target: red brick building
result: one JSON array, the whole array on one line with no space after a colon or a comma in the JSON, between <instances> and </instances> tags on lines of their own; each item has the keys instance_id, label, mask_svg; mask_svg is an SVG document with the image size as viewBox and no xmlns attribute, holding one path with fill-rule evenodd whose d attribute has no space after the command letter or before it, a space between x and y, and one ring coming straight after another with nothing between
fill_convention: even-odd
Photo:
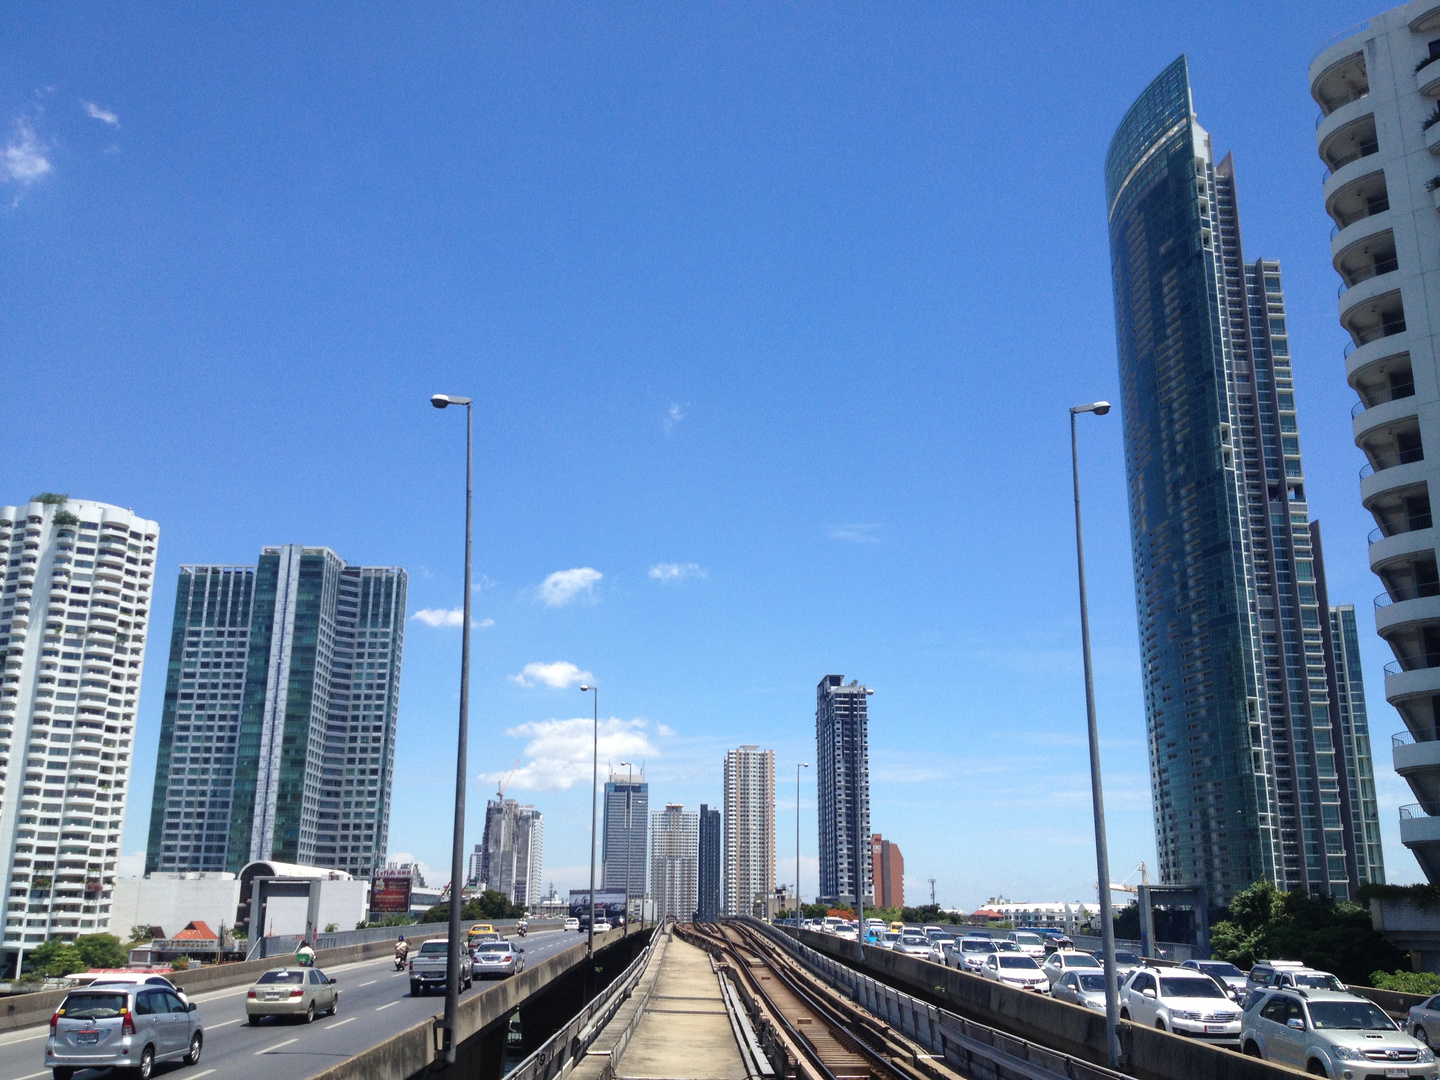
<instances>
[{"instance_id":1,"label":"red brick building","mask_svg":"<svg viewBox=\"0 0 1440 1080\"><path fill-rule=\"evenodd\" d=\"M873 834L871 842L871 861L875 887L874 906L882 908L902 908L904 904L904 860L898 845L883 839L882 834Z\"/></svg>"}]
</instances>

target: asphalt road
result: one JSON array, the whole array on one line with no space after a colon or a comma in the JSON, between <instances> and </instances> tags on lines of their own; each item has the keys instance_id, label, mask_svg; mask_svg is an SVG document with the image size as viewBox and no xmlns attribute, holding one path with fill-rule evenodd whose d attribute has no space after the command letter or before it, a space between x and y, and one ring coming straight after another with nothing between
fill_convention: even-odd
<instances>
[{"instance_id":1,"label":"asphalt road","mask_svg":"<svg viewBox=\"0 0 1440 1080\"><path fill-rule=\"evenodd\" d=\"M177 1063L156 1066L155 1076L181 1080L200 1080L213 1075L217 1080L302 1080L444 1010L442 993L411 998L406 972L395 972L392 957L321 969L338 980L340 999L338 1016L318 1019L309 1025L272 1017L251 1028L245 1021L246 985L194 995L206 1037L199 1065L188 1067ZM51 1075L43 1065L48 1023L0 1036L0 1080L40 1080ZM586 939L573 932L555 931L535 934L522 940L527 967ZM109 1070L91 1070L76 1073L76 1080L107 1080L120 1074ZM483 992L496 982L478 982L464 997Z\"/></svg>"}]
</instances>

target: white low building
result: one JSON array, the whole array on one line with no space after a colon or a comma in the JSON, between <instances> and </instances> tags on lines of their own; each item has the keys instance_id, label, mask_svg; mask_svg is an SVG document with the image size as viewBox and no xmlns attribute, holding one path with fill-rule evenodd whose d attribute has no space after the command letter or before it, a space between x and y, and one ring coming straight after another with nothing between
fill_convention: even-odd
<instances>
[{"instance_id":1,"label":"white low building","mask_svg":"<svg viewBox=\"0 0 1440 1080\"><path fill-rule=\"evenodd\" d=\"M148 877L116 878L113 887L109 931L125 941L134 926L160 927L166 937L172 937L192 921L202 921L218 932L221 927L234 928L239 898L239 881L234 873L155 873Z\"/></svg>"},{"instance_id":2,"label":"white low building","mask_svg":"<svg viewBox=\"0 0 1440 1080\"><path fill-rule=\"evenodd\" d=\"M1014 902L995 896L986 902L985 907L999 913L1016 926L1031 926L1039 928L1060 930L1068 935L1074 936L1091 915L1091 910L1080 902Z\"/></svg>"}]
</instances>

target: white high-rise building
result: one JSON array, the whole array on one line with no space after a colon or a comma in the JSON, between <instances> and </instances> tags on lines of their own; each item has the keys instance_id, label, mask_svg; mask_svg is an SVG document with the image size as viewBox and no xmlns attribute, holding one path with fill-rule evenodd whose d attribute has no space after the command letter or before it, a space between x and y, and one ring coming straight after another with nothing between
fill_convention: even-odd
<instances>
[{"instance_id":1,"label":"white high-rise building","mask_svg":"<svg viewBox=\"0 0 1440 1080\"><path fill-rule=\"evenodd\" d=\"M151 608L158 525L128 510L98 502L44 494L21 506L0 506L0 551L6 554L4 591L0 595L0 649L4 670L0 693L0 872L6 901L3 951L29 950L53 936L67 938L109 930L112 889L130 776L135 722Z\"/></svg>"},{"instance_id":2,"label":"white high-rise building","mask_svg":"<svg viewBox=\"0 0 1440 1080\"><path fill-rule=\"evenodd\" d=\"M477 870L476 879L481 888L501 892L511 903L527 906L540 896L544 837L543 815L532 806L522 806L514 799L488 799L483 839L471 861L472 869Z\"/></svg>"},{"instance_id":3,"label":"white high-rise building","mask_svg":"<svg viewBox=\"0 0 1440 1080\"><path fill-rule=\"evenodd\" d=\"M656 921L672 916L681 921L690 921L698 909L698 864L699 816L697 812L686 812L681 804L667 804L664 810L653 814L651 848L652 856L651 883Z\"/></svg>"},{"instance_id":4,"label":"white high-rise building","mask_svg":"<svg viewBox=\"0 0 1440 1080\"><path fill-rule=\"evenodd\" d=\"M756 895L769 896L774 890L775 833L774 827L774 752L747 745L727 752L724 767L723 910L730 915L750 914Z\"/></svg>"},{"instance_id":5,"label":"white high-rise building","mask_svg":"<svg viewBox=\"0 0 1440 1080\"><path fill-rule=\"evenodd\" d=\"M1352 414L1354 438L1367 460L1360 473L1359 498L1376 523L1368 549L1369 563L1386 590L1375 601L1376 628L1396 657L1386 668L1385 693L1406 727L1392 738L1395 769L1413 788L1416 804L1400 808L1400 837L1432 883L1440 882L1440 542L1431 509L1440 476L1440 238L1440 4L1419 0L1380 14L1332 38L1310 62L1310 90L1321 111L1315 131L1318 152L1327 170L1323 184L1324 208L1333 221L1330 244L1333 266L1340 278L1337 318L1349 337L1344 356L1345 376L1359 399Z\"/></svg>"}]
</instances>

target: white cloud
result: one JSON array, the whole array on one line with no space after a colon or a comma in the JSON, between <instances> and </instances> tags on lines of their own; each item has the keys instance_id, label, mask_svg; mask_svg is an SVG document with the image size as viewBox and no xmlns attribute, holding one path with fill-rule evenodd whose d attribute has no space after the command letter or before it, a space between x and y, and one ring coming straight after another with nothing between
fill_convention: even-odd
<instances>
[{"instance_id":1,"label":"white cloud","mask_svg":"<svg viewBox=\"0 0 1440 1080\"><path fill-rule=\"evenodd\" d=\"M648 574L651 579L664 583L678 582L690 578L707 578L707 572L696 563L658 563L649 569Z\"/></svg>"},{"instance_id":2,"label":"white cloud","mask_svg":"<svg viewBox=\"0 0 1440 1080\"><path fill-rule=\"evenodd\" d=\"M523 686L534 686L542 684L557 689L564 689L593 679L592 673L580 670L576 665L567 661L557 661L550 663L533 662L526 664L520 673L510 676L511 680Z\"/></svg>"},{"instance_id":3,"label":"white cloud","mask_svg":"<svg viewBox=\"0 0 1440 1080\"><path fill-rule=\"evenodd\" d=\"M453 609L420 609L410 617L432 627L460 627L463 622L463 609L458 607ZM472 617L472 627L483 628L494 625L494 620L490 618L475 621Z\"/></svg>"},{"instance_id":4,"label":"white cloud","mask_svg":"<svg viewBox=\"0 0 1440 1080\"><path fill-rule=\"evenodd\" d=\"M507 790L564 790L591 778L594 731L592 719L588 718L534 722L507 729L508 736L528 739L523 751L526 761L516 770ZM647 721L640 719L626 720L611 718L599 722L598 749L600 760L641 762L660 755L646 733ZM507 775L503 773L482 773L478 779L499 784Z\"/></svg>"},{"instance_id":5,"label":"white cloud","mask_svg":"<svg viewBox=\"0 0 1440 1080\"><path fill-rule=\"evenodd\" d=\"M0 161L0 179L27 185L50 172L52 167L47 155L48 147L41 143L33 129L22 119L16 119L14 126L14 133L4 146L3 157Z\"/></svg>"},{"instance_id":6,"label":"white cloud","mask_svg":"<svg viewBox=\"0 0 1440 1080\"><path fill-rule=\"evenodd\" d=\"M590 567L583 567L551 573L539 587L539 596L547 606L553 607L567 605L582 592L593 594L594 585L604 577L602 573Z\"/></svg>"},{"instance_id":7,"label":"white cloud","mask_svg":"<svg viewBox=\"0 0 1440 1080\"><path fill-rule=\"evenodd\" d=\"M676 426L686 418L687 414L684 410L687 406L672 402L669 407L662 423L664 432L668 435L673 431Z\"/></svg>"},{"instance_id":8,"label":"white cloud","mask_svg":"<svg viewBox=\"0 0 1440 1080\"><path fill-rule=\"evenodd\" d=\"M878 543L880 539L879 535L880 525L873 523L840 525L833 527L828 534L830 539L856 543Z\"/></svg>"},{"instance_id":9,"label":"white cloud","mask_svg":"<svg viewBox=\"0 0 1440 1080\"><path fill-rule=\"evenodd\" d=\"M416 859L414 855L408 852L391 852L386 855L387 864L402 865L406 863L412 863L418 866L422 875L425 879L428 887L444 888L445 880L437 881L431 880L431 870L429 864Z\"/></svg>"},{"instance_id":10,"label":"white cloud","mask_svg":"<svg viewBox=\"0 0 1440 1080\"><path fill-rule=\"evenodd\" d=\"M114 112L103 108L93 102L82 101L86 112L89 117L113 126L118 126L118 115Z\"/></svg>"},{"instance_id":11,"label":"white cloud","mask_svg":"<svg viewBox=\"0 0 1440 1080\"><path fill-rule=\"evenodd\" d=\"M657 734L663 737L669 737L674 735L676 731L665 724L661 723L656 726L656 730Z\"/></svg>"}]
</instances>

